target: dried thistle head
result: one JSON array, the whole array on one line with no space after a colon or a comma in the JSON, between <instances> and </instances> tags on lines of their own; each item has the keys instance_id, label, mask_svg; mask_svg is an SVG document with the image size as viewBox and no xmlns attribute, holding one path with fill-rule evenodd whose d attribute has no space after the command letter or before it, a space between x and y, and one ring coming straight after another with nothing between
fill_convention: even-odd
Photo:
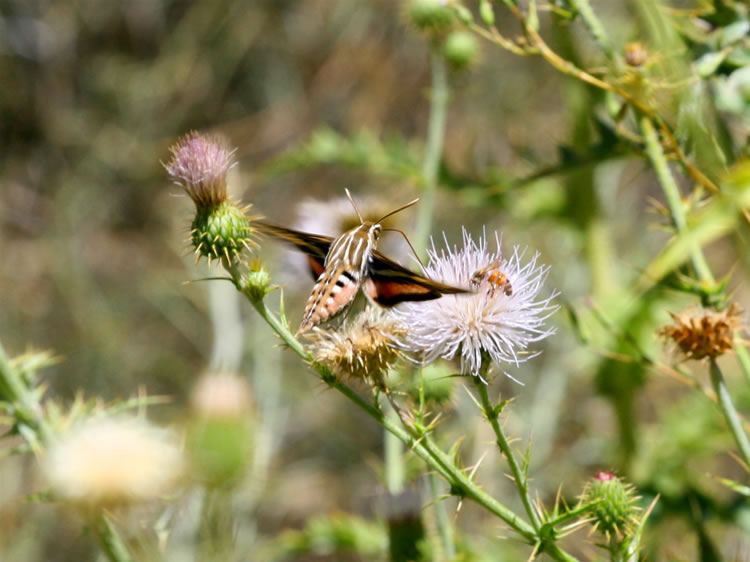
<instances>
[{"instance_id":1,"label":"dried thistle head","mask_svg":"<svg viewBox=\"0 0 750 562\"><path fill-rule=\"evenodd\" d=\"M736 303L732 303L729 307L722 311L708 310L702 310L697 313L685 312L678 315L670 313L675 323L660 328L657 333L664 338L674 341L688 359L702 359L706 357L716 357L732 350L734 345L734 333L742 325L742 310Z\"/></svg>"},{"instance_id":2,"label":"dried thistle head","mask_svg":"<svg viewBox=\"0 0 750 562\"><path fill-rule=\"evenodd\" d=\"M315 329L306 335L311 341L311 351L315 361L327 367L337 376L370 379L380 382L380 377L400 358L400 351L396 345L397 339L405 334L404 328L394 319L370 307L350 321L346 321L339 329Z\"/></svg>"}]
</instances>

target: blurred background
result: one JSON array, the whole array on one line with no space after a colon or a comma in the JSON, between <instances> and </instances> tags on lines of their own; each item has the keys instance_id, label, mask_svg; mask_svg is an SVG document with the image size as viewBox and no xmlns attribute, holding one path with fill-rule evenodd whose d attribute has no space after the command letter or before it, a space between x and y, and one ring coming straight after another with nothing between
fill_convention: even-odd
<instances>
[{"instance_id":1,"label":"blurred background","mask_svg":"<svg viewBox=\"0 0 750 562\"><path fill-rule=\"evenodd\" d=\"M237 151L229 185L233 196L276 223L336 235L355 219L343 198L345 186L368 212L388 211L419 195L430 106L431 54L444 46L412 23L408 2L315 0L264 2L135 0L131 2L1 0L0 7L0 340L12 355L30 348L51 350L61 361L43 373L48 395L68 404L78 395L114 402L146 392L169 400L148 410L151 419L178 427L186 422L195 381L212 366L233 370L249 380L252 395L253 459L233 501L238 518L238 560L380 560L386 558L382 469L383 429L309 375L308 368L286 351L228 283L198 281L222 272L195 261L187 240L194 207L162 169L174 140L192 130L219 134ZM646 552L650 560L750 560L748 502L716 481L720 477L746 479L721 415L704 393L640 359L646 356L665 366L681 360L654 335L657 328L699 300L658 283L639 293L633 285L670 237L660 188L638 142L621 135L613 100L552 68L539 57L514 55L484 40L468 46L468 63L446 65L450 97L431 233L458 244L462 225L474 234L502 232L504 251L527 246L551 266L547 291L560 290L555 336L545 341L543 355L508 372L524 384L499 376L492 390L514 400L505 425L511 434L532 442L531 485L550 506L559 488L571 505L594 472L612 468L636 485L644 505L661 494L650 524ZM625 53L625 43L642 42L655 72L645 79L608 62L577 17L564 18L566 2L554 2L541 11L542 35L560 55L604 78L637 90L690 144L689 156L714 180L744 156L748 122L746 77L738 76L750 54L732 52L699 76L695 68L707 53L746 49L748 26L739 2L676 2L661 11L674 30L666 49L638 3L593 2L617 53ZM78 518L60 518L61 508L29 498L41 485L32 456L0 459L0 560L95 560L97 547ZM469 467L487 453L476 475L484 488L518 508L490 430L458 380L450 389L441 431L447 445L462 437L461 459ZM446 500L467 560L519 560L531 552L476 506ZM748 223L704 249L717 279L728 275L733 299L748 307ZM287 315L296 326L312 283L284 246L265 240L257 253L283 287ZM730 356L724 368L741 410L750 411L749 387ZM566 547L586 560L595 556L594 539L583 530L567 539ZM415 461L409 475L430 532L433 513ZM405 264L412 263L398 235L387 235L382 248ZM518 24L498 5L497 27L511 39L519 34ZM190 559L178 529L170 539L173 559ZM707 385L705 364L684 365L698 386ZM412 208L393 219L410 235L417 212ZM686 195L695 184L681 167L673 168ZM715 33L742 22L732 39L715 39ZM189 497L175 508L187 522L192 515Z\"/></svg>"}]
</instances>

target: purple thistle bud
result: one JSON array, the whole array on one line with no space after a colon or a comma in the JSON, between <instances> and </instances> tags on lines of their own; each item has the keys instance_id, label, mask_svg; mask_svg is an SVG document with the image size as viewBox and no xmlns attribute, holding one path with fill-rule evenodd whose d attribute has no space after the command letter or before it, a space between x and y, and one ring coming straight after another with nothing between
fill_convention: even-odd
<instances>
[{"instance_id":1,"label":"purple thistle bud","mask_svg":"<svg viewBox=\"0 0 750 562\"><path fill-rule=\"evenodd\" d=\"M234 151L228 149L226 145L220 138L205 136L198 132L194 131L184 136L174 145L170 148L172 160L164 166L174 182L182 187L198 207L215 207L227 200L227 184L226 177L228 172L235 164L232 158Z\"/></svg>"}]
</instances>

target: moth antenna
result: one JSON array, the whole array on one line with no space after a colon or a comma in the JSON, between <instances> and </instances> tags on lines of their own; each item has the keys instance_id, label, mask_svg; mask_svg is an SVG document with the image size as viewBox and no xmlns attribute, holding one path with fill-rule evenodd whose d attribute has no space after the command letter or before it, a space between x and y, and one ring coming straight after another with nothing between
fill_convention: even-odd
<instances>
[{"instance_id":1,"label":"moth antenna","mask_svg":"<svg viewBox=\"0 0 750 562\"><path fill-rule=\"evenodd\" d=\"M403 210L416 204L420 200L417 198L412 201L388 213L375 222L380 223L389 217Z\"/></svg>"},{"instance_id":2,"label":"moth antenna","mask_svg":"<svg viewBox=\"0 0 750 562\"><path fill-rule=\"evenodd\" d=\"M357 215L362 225L364 222L363 218L359 210L348 189L349 188L345 188L345 192L348 198L352 204Z\"/></svg>"},{"instance_id":3,"label":"moth antenna","mask_svg":"<svg viewBox=\"0 0 750 562\"><path fill-rule=\"evenodd\" d=\"M398 229L392 228L387 228L382 231L392 231L400 233L404 238L411 250L414 256L417 260L424 273L425 267L422 261L418 255L415 249L406 235L403 231Z\"/></svg>"}]
</instances>

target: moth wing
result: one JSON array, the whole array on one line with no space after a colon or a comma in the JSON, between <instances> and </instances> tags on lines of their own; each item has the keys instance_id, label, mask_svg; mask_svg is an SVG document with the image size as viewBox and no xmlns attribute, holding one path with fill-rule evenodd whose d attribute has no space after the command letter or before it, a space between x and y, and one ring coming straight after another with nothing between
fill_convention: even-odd
<instances>
[{"instance_id":1,"label":"moth wing","mask_svg":"<svg viewBox=\"0 0 750 562\"><path fill-rule=\"evenodd\" d=\"M420 301L436 299L445 294L458 294L471 293L471 290L452 286L431 280L413 272L385 256L379 252L375 251L369 269L369 278L365 288L367 293L374 301L382 306L390 307L405 301Z\"/></svg>"},{"instance_id":2,"label":"moth wing","mask_svg":"<svg viewBox=\"0 0 750 562\"><path fill-rule=\"evenodd\" d=\"M313 277L316 279L325 271L324 262L333 241L332 237L307 233L259 221L254 221L253 226L261 233L292 245L307 255L308 260Z\"/></svg>"}]
</instances>

